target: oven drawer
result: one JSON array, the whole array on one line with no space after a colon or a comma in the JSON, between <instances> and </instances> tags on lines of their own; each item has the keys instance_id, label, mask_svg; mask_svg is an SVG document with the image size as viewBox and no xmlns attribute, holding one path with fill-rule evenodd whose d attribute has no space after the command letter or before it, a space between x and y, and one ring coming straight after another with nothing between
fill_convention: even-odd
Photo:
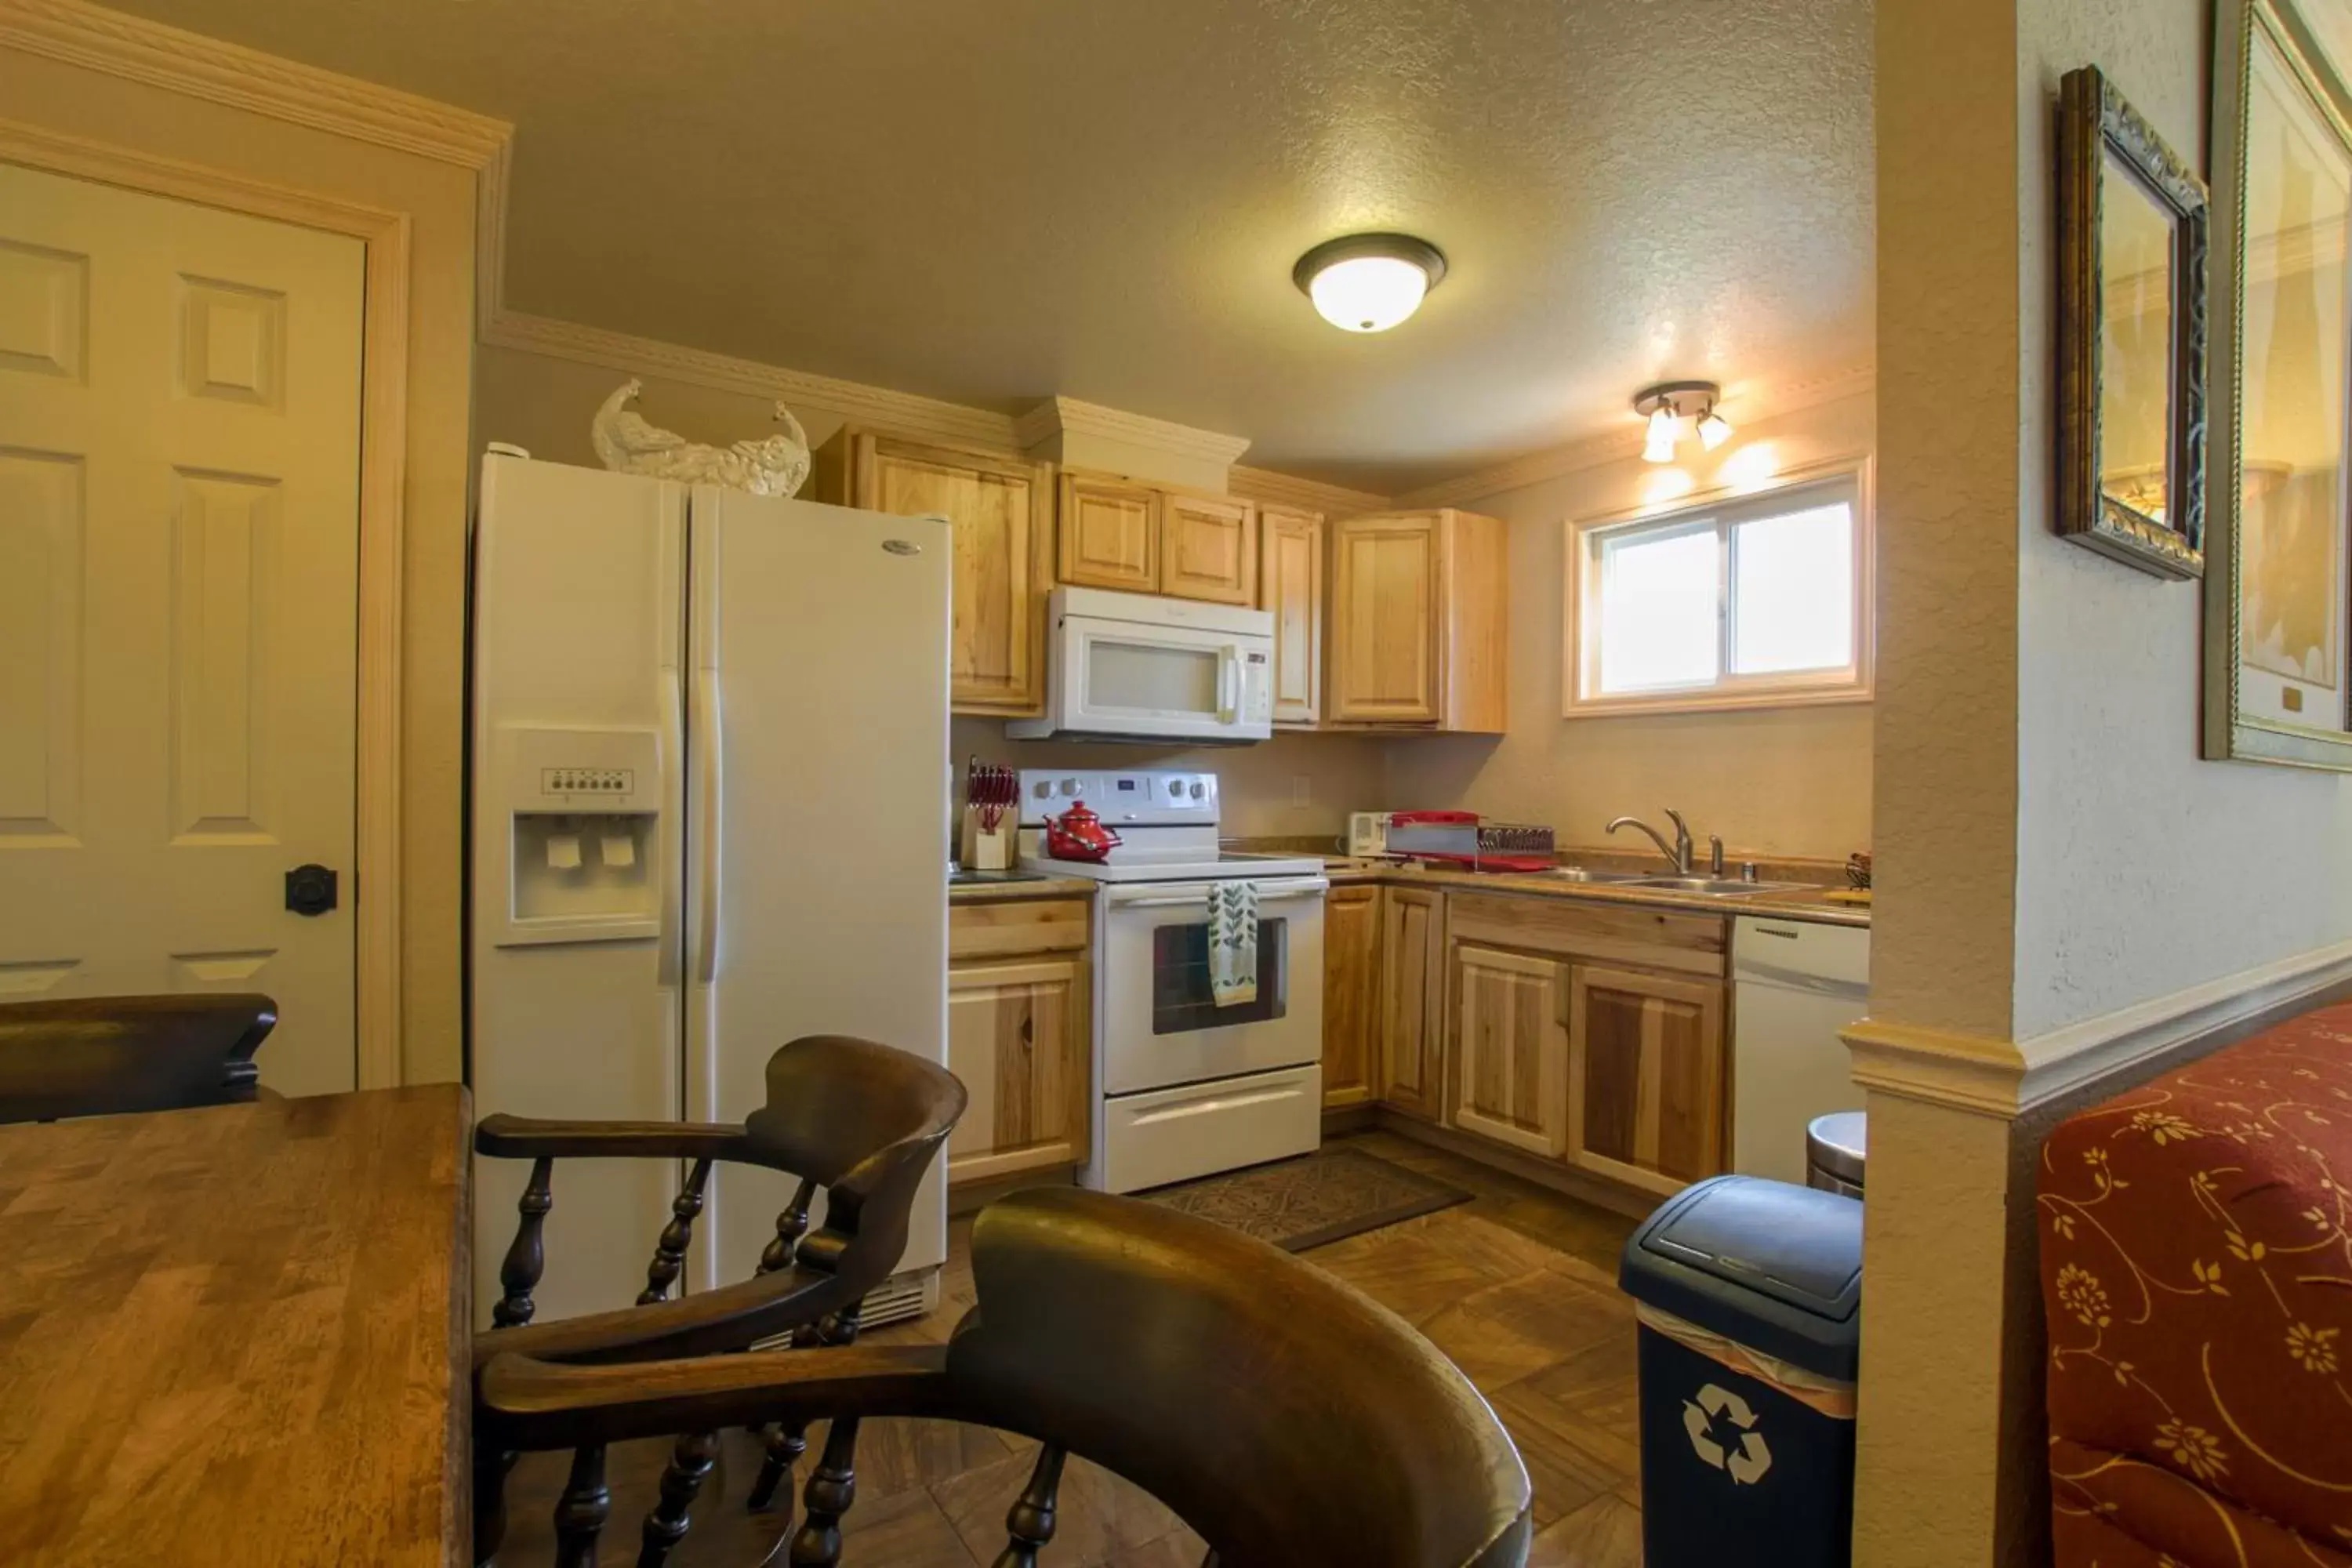
<instances>
[{"instance_id":1,"label":"oven drawer","mask_svg":"<svg viewBox=\"0 0 2352 1568\"><path fill-rule=\"evenodd\" d=\"M1115 1193L1131 1192L1242 1166L1311 1152L1320 1143L1321 1076L1319 1065L1312 1065L1108 1100L1089 1184Z\"/></svg>"}]
</instances>

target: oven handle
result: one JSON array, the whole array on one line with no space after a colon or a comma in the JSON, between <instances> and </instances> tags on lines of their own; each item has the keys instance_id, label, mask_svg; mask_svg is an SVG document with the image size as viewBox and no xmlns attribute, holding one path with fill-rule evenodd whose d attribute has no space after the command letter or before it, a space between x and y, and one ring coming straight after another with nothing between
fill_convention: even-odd
<instances>
[{"instance_id":1,"label":"oven handle","mask_svg":"<svg viewBox=\"0 0 2352 1568\"><path fill-rule=\"evenodd\" d=\"M1214 882L1202 882L1171 886L1164 884L1128 888L1112 887L1107 889L1108 905L1115 908L1127 909L1204 905ZM1319 897L1330 887L1327 878L1310 877L1255 882L1260 903L1308 896Z\"/></svg>"}]
</instances>

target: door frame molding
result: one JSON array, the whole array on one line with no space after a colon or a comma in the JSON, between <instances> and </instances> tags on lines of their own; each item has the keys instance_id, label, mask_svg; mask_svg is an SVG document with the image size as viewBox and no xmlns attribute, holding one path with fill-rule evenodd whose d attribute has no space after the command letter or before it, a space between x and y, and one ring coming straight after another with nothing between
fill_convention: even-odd
<instances>
[{"instance_id":1,"label":"door frame molding","mask_svg":"<svg viewBox=\"0 0 2352 1568\"><path fill-rule=\"evenodd\" d=\"M356 1083L362 1089L402 1083L402 621L411 225L407 215L344 202L11 121L0 120L0 162L354 237L365 250L359 507L354 872L352 880Z\"/></svg>"}]
</instances>

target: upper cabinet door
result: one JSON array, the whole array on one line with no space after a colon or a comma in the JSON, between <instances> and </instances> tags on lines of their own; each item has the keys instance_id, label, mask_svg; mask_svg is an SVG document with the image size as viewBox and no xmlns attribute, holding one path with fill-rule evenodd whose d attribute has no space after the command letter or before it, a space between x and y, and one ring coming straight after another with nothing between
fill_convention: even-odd
<instances>
[{"instance_id":1,"label":"upper cabinet door","mask_svg":"<svg viewBox=\"0 0 2352 1568\"><path fill-rule=\"evenodd\" d=\"M1331 529L1333 578L1328 717L1334 721L1391 724L1435 724L1443 719L1445 580L1440 513L1350 519Z\"/></svg>"},{"instance_id":2,"label":"upper cabinet door","mask_svg":"<svg viewBox=\"0 0 2352 1568\"><path fill-rule=\"evenodd\" d=\"M1254 502L1171 491L1161 496L1161 592L1174 596L1252 606L1257 603L1258 559L1258 513Z\"/></svg>"},{"instance_id":3,"label":"upper cabinet door","mask_svg":"<svg viewBox=\"0 0 2352 1568\"><path fill-rule=\"evenodd\" d=\"M954 711L1007 717L1036 716L1044 712L1045 609L1052 584L1053 490L1051 465L966 449L844 430L819 452L813 466L812 499L906 515L943 514L954 522L953 612L950 700Z\"/></svg>"},{"instance_id":4,"label":"upper cabinet door","mask_svg":"<svg viewBox=\"0 0 2352 1568\"><path fill-rule=\"evenodd\" d=\"M1161 538L1160 520L1162 497L1150 488L1112 478L1064 472L1060 483L1058 577L1064 584L1139 593L1160 592Z\"/></svg>"},{"instance_id":5,"label":"upper cabinet door","mask_svg":"<svg viewBox=\"0 0 2352 1568\"><path fill-rule=\"evenodd\" d=\"M1314 726L1321 714L1324 623L1324 528L1321 514L1264 507L1260 512L1262 556L1259 605L1275 616L1274 722L1277 725Z\"/></svg>"}]
</instances>

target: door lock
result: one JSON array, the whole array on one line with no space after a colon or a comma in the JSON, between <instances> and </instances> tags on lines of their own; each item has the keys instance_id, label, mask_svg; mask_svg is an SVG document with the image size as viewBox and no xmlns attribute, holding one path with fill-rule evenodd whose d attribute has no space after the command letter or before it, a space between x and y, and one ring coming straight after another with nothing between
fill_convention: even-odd
<instances>
[{"instance_id":1,"label":"door lock","mask_svg":"<svg viewBox=\"0 0 2352 1568\"><path fill-rule=\"evenodd\" d=\"M285 872L285 908L303 917L314 917L334 910L338 904L338 873L331 868L311 862Z\"/></svg>"}]
</instances>

